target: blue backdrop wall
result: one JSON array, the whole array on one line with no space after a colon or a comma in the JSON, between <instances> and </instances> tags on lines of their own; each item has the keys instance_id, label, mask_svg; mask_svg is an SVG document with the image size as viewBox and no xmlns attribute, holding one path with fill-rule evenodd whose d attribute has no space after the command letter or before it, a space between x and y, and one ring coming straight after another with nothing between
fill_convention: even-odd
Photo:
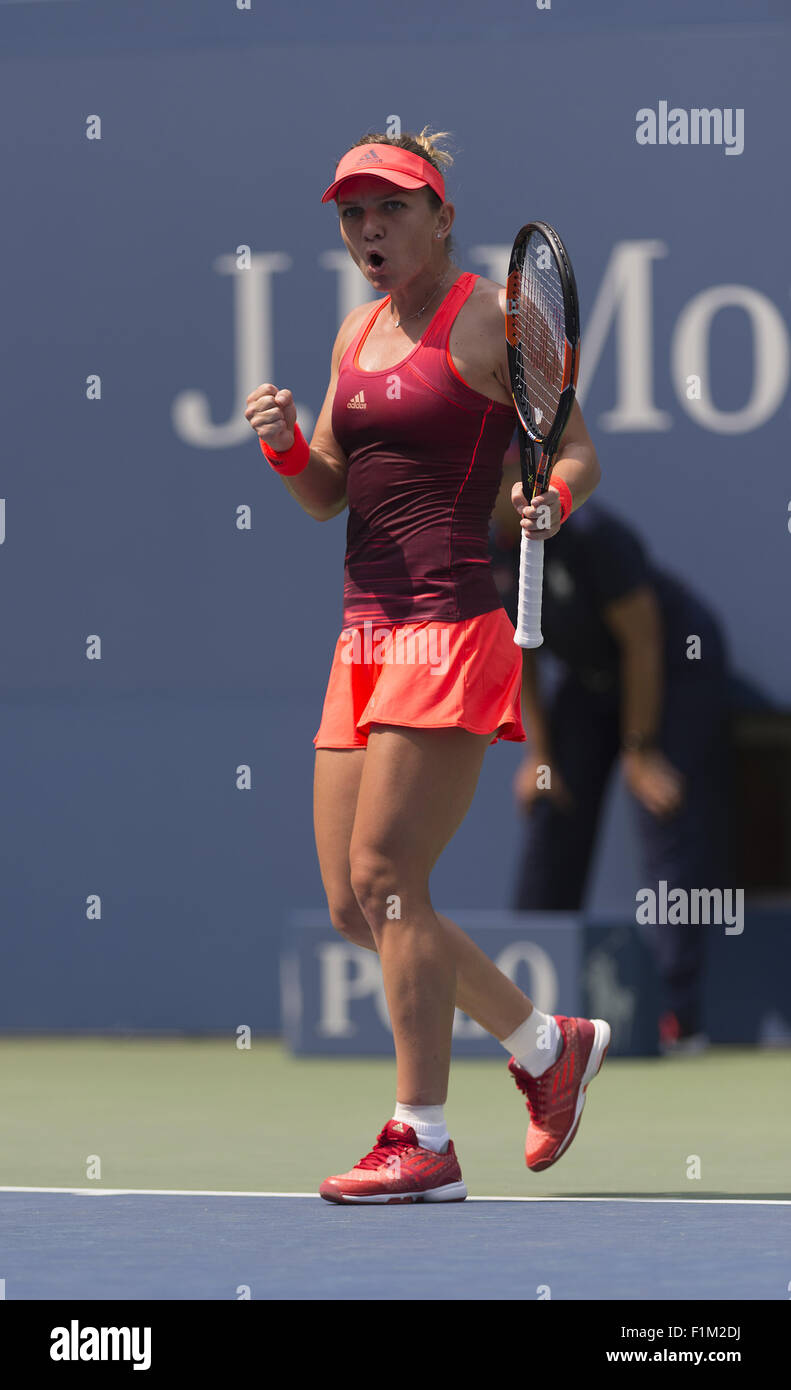
<instances>
[{"instance_id":1,"label":"blue backdrop wall","mask_svg":"<svg viewBox=\"0 0 791 1390\"><path fill-rule=\"evenodd\" d=\"M277 940L285 918L323 902L311 831L312 744L340 615L344 519L319 526L302 514L267 468L243 414L246 394L266 379L293 388L307 432L326 392L332 343L340 318L368 289L341 248L335 211L318 201L338 158L359 135L397 115L406 131L427 124L453 132L458 157L448 179L462 266L502 280L511 238L523 221L540 216L560 227L574 260L583 308L581 400L605 470L599 497L640 529L656 559L693 583L723 621L735 666L783 704L791 693L787 603L789 560L788 394L791 323L788 276L787 83L790 44L786 7L773 3L618 3L455 5L443 19L410 1L372 17L370 5L134 5L0 4L3 170L3 442L1 467L0 889L6 945L0 1027L278 1026ZM509 906L519 834L509 788L520 752L500 745L490 752L474 809L434 875L435 901L495 908ZM638 873L625 804L615 788L589 899L594 912L632 914ZM661 105L730 111L744 144L638 144L638 112ZM701 399L688 398L690 375L701 377Z\"/></svg>"}]
</instances>

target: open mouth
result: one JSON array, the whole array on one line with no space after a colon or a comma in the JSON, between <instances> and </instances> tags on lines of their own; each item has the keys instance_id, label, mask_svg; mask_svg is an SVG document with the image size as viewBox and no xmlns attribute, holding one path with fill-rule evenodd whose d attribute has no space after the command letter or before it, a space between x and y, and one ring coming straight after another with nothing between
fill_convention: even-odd
<instances>
[{"instance_id":1,"label":"open mouth","mask_svg":"<svg viewBox=\"0 0 791 1390\"><path fill-rule=\"evenodd\" d=\"M383 266L385 258L379 252L370 252L367 256L367 263L370 269L378 269Z\"/></svg>"}]
</instances>

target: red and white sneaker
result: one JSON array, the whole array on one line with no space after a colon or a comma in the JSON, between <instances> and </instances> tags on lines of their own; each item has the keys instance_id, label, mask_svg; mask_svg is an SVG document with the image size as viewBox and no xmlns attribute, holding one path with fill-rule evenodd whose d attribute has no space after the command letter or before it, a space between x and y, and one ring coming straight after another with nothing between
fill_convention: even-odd
<instances>
[{"instance_id":1,"label":"red and white sneaker","mask_svg":"<svg viewBox=\"0 0 791 1390\"><path fill-rule=\"evenodd\" d=\"M533 1171L542 1171L556 1162L569 1148L577 1132L585 1102L587 1086L600 1070L611 1040L611 1027L606 1021L555 1016L563 1038L563 1046L556 1062L539 1077L534 1077L511 1058L508 1065L519 1090L525 1094L531 1122L528 1128L525 1151L527 1166Z\"/></svg>"},{"instance_id":2,"label":"red and white sneaker","mask_svg":"<svg viewBox=\"0 0 791 1390\"><path fill-rule=\"evenodd\" d=\"M419 1146L414 1128L391 1119L378 1136L374 1148L347 1173L327 1178L320 1186L319 1195L326 1200L337 1203L394 1203L463 1201L467 1194L452 1141L445 1153L437 1153Z\"/></svg>"}]
</instances>

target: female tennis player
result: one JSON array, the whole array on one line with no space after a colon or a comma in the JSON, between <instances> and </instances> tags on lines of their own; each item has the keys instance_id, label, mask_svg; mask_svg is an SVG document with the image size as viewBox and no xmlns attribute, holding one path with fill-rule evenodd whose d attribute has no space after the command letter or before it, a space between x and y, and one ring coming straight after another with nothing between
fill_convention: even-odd
<instances>
[{"instance_id":1,"label":"female tennis player","mask_svg":"<svg viewBox=\"0 0 791 1390\"><path fill-rule=\"evenodd\" d=\"M494 584L487 549L487 527L516 420L510 389L504 328L505 287L456 267L450 241L455 208L446 200L442 167L452 160L427 127L419 136L368 134L344 155L321 201L336 200L343 244L370 285L384 296L347 314L334 343L329 387L309 446L298 428L292 391L265 382L249 395L245 414L270 462L302 509L319 521L348 509L343 628L336 647L315 747L314 816L317 851L332 922L345 938L379 954L395 1043L397 1078L395 1113L380 1132L373 1149L348 1172L325 1179L319 1193L330 1202L463 1201L467 1193L445 1118L455 1005L481 1024L512 1054L508 1065L530 1113L525 1161L536 1172L549 1167L566 1151L577 1132L588 1084L602 1065L611 1033L606 1022L544 1015L451 920L435 912L428 892L431 871L470 807L485 751L497 739L524 741L520 711L521 653ZM547 540L598 485L600 468L579 407L575 403L547 492L530 503L517 484L511 497L527 533Z\"/></svg>"}]
</instances>

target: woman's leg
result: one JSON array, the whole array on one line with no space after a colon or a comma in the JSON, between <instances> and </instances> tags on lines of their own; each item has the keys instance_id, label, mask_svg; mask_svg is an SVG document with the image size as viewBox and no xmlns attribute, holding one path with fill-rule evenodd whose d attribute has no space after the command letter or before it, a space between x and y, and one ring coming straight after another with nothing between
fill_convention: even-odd
<instances>
[{"instance_id":1,"label":"woman's leg","mask_svg":"<svg viewBox=\"0 0 791 1390\"><path fill-rule=\"evenodd\" d=\"M376 726L361 757L352 750L343 764L326 749L317 758L317 837L323 877L336 926L354 939L359 927L349 894L349 885L379 953L396 1048L398 1104L417 1108L443 1106L447 1096L454 1001L502 1040L529 1018L535 1024L533 1005L453 924L441 921L431 906L428 887L431 868L469 809L488 739L458 730L423 730ZM554 1164L574 1140L588 1083L599 1071L610 1041L610 1026L600 1020L570 1019L560 1024L559 1057L547 1064L557 1068L549 1109L542 1088L546 1065L534 1072L526 1058L546 1043L525 1039L526 1052L513 1047L519 1064L514 1073L519 1089L542 1106L542 1120L531 1123L525 1152L527 1165L538 1172ZM319 1191L329 1200L369 1200L358 1184L369 1176L358 1173L327 1179ZM334 780L336 796L331 800L326 793ZM382 1200L381 1187L370 1200ZM349 835L348 853L340 854Z\"/></svg>"},{"instance_id":2,"label":"woman's leg","mask_svg":"<svg viewBox=\"0 0 791 1390\"><path fill-rule=\"evenodd\" d=\"M332 923L345 938L366 949L376 951L377 947L372 932L352 890L350 878L349 851L366 751L362 749L342 750L319 749L316 754L314 784L314 825L320 868ZM435 914L453 950L456 966L456 1005L500 1041L509 1036L532 1012L532 1002L452 920L441 914Z\"/></svg>"},{"instance_id":3,"label":"woman's leg","mask_svg":"<svg viewBox=\"0 0 791 1390\"><path fill-rule=\"evenodd\" d=\"M475 735L461 729L426 730L379 725L369 735L350 846L351 886L377 944L394 1037L397 1063L397 1101L418 1106L441 1105L446 1101L457 978L456 956L430 902L429 877L438 857L463 820L472 800L490 735Z\"/></svg>"}]
</instances>

